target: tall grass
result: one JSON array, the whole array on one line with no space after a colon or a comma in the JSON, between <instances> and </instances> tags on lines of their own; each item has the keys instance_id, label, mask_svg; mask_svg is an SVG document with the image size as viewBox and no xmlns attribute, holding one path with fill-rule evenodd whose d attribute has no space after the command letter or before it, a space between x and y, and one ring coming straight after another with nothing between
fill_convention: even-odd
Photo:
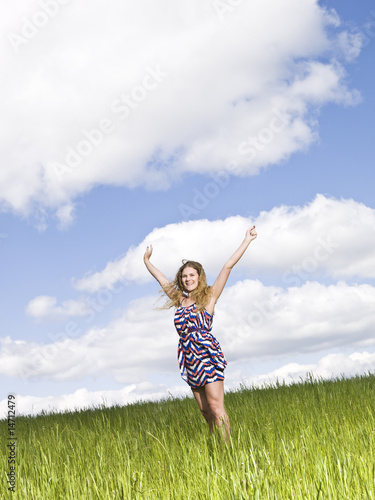
<instances>
[{"instance_id":1,"label":"tall grass","mask_svg":"<svg viewBox=\"0 0 375 500\"><path fill-rule=\"evenodd\" d=\"M32 500L63 499L69 500L140 499L228 500L253 499L325 499L338 500L375 499L375 375L328 381L309 380L289 386L281 384L260 389L243 389L226 394L226 406L232 427L232 441L227 445L216 435L211 436L195 402L189 398L141 403L131 405L33 417L17 417L16 432L18 437L16 491L12 498ZM8 469L6 453L7 421L0 423L1 447L1 498L11 498L7 493L6 474Z\"/></svg>"}]
</instances>

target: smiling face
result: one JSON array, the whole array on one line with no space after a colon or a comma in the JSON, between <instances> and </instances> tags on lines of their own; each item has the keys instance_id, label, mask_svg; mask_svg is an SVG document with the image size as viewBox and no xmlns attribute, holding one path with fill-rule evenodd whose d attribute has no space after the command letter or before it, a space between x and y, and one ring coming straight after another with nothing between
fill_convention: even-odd
<instances>
[{"instance_id":1,"label":"smiling face","mask_svg":"<svg viewBox=\"0 0 375 500\"><path fill-rule=\"evenodd\" d=\"M193 268L191 267L185 267L182 272L181 280L184 287L187 293L188 292L189 293L193 291L198 287L199 279L199 275L197 271Z\"/></svg>"}]
</instances>

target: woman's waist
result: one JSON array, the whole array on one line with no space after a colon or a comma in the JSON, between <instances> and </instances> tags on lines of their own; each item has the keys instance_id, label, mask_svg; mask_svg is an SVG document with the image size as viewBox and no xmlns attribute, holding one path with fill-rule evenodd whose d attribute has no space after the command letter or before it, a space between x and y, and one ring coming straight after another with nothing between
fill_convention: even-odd
<instances>
[{"instance_id":1,"label":"woman's waist","mask_svg":"<svg viewBox=\"0 0 375 500\"><path fill-rule=\"evenodd\" d=\"M196 336L209 337L213 337L212 333L211 332L211 328L197 327L190 327L182 330L177 329L177 332L180 338L185 338L191 335Z\"/></svg>"}]
</instances>

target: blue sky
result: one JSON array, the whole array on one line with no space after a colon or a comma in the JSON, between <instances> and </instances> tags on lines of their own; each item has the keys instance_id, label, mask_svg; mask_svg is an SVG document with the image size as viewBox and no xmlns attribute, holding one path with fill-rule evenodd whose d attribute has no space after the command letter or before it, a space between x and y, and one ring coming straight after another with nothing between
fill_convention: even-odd
<instances>
[{"instance_id":1,"label":"blue sky","mask_svg":"<svg viewBox=\"0 0 375 500\"><path fill-rule=\"evenodd\" d=\"M373 289L374 198L373 193L375 12L371 3L270 1L243 3L222 13L214 2L183 2L164 14L153 10L149 1L129 11L119 2L104 23L99 2L92 12L78 2L56 7L54 18L40 17L47 23L22 45L15 42L14 34L22 35L25 18L36 20L41 7L23 2L9 8L9 19L0 26L6 43L0 56L9 69L8 81L2 96L3 164L0 180L1 352L1 400L11 391L19 395L20 412L95 404L99 400L122 402L188 391L186 385L179 377L175 351L178 341L172 326L173 311L155 311L158 288L148 277L141 260L145 242L155 243L155 262L171 279L181 259L199 256L212 281L224 262L241 242L246 225L256 222L259 235L228 282L228 288L218 304L214 327L229 361L227 387L235 388L240 382L257 383L277 377L297 377L309 370L323 376L340 373L350 374L375 368ZM75 147L82 138L82 129L93 130L108 115L118 127L76 169L59 180L53 166L64 159L68 144ZM280 132L272 132L252 162L238 154L236 145L269 129L276 109L284 108L288 118ZM139 101L122 123L111 107L123 90L132 91ZM298 315L299 299L324 315L325 325L311 323L311 333ZM257 303L267 305L258 326L242 313ZM160 68L162 75L151 90L138 90L146 76ZM109 20L122 16L129 24L123 35L116 35ZM293 265L308 266L309 261L313 269L291 282ZM330 235L335 241L332 251L316 250ZM258 31L252 20L255 11L268 29ZM61 337L61 332L72 322L79 334ZM72 41L64 41L61 34L68 23L72 30ZM349 303L356 304L351 327L346 316ZM233 160L240 162L237 173L228 173L227 164ZM114 269L126 284L116 281L108 270ZM130 27L137 24L142 27L139 34ZM98 309L89 316L90 302ZM43 355L49 345L53 355ZM272 6L282 14L273 15ZM90 23L82 24L90 13ZM201 205L193 205L199 195Z\"/></svg>"}]
</instances>

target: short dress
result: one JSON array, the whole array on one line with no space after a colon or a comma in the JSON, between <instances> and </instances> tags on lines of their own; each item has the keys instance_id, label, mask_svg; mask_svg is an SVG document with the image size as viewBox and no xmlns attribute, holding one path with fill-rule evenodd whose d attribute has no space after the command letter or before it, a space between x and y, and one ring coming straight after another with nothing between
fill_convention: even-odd
<instances>
[{"instance_id":1,"label":"short dress","mask_svg":"<svg viewBox=\"0 0 375 500\"><path fill-rule=\"evenodd\" d=\"M195 303L187 307L180 306L176 310L174 320L175 327L180 338L178 346L178 360L181 376L188 384L192 388L196 388L204 386L209 383L224 379L224 370L227 363L218 341L211 333L213 317L204 309L198 313Z\"/></svg>"}]
</instances>

